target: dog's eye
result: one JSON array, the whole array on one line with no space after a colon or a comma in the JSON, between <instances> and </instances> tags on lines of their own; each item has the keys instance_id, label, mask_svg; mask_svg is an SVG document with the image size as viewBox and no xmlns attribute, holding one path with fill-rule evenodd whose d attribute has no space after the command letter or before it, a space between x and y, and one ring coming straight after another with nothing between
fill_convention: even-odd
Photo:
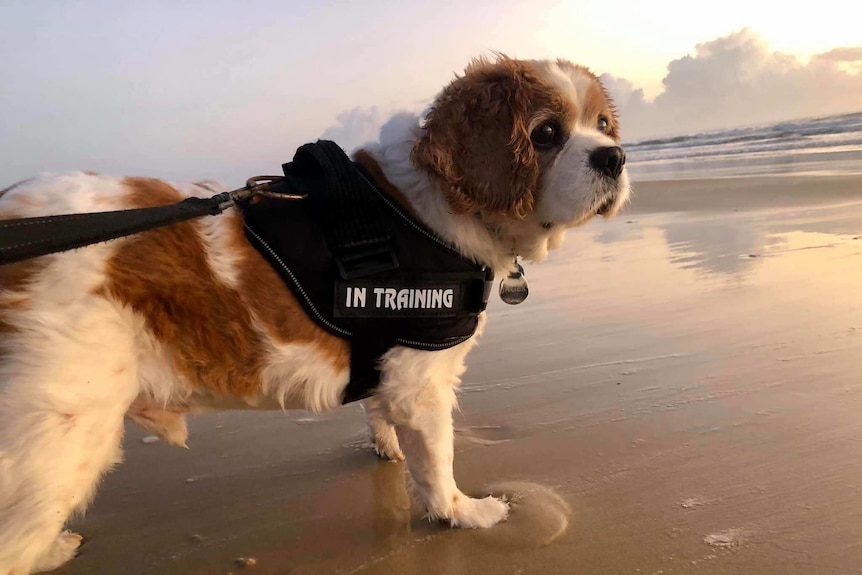
<instances>
[{"instance_id":1,"label":"dog's eye","mask_svg":"<svg viewBox=\"0 0 862 575\"><path fill-rule=\"evenodd\" d=\"M542 148L548 148L554 145L557 141L558 127L556 123L552 122L545 122L534 129L531 134L531 139L535 146Z\"/></svg>"},{"instance_id":2,"label":"dog's eye","mask_svg":"<svg viewBox=\"0 0 862 575\"><path fill-rule=\"evenodd\" d=\"M608 125L608 120L604 117L599 116L601 117L598 118L597 127L598 131L603 132L604 132L608 129L609 123Z\"/></svg>"}]
</instances>

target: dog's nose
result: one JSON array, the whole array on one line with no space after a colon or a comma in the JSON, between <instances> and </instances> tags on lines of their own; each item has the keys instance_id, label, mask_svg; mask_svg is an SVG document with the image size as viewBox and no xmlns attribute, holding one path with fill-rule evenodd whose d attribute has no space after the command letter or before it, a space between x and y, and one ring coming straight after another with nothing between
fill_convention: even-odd
<instances>
[{"instance_id":1,"label":"dog's nose","mask_svg":"<svg viewBox=\"0 0 862 575\"><path fill-rule=\"evenodd\" d=\"M589 156L590 164L593 169L608 177L615 179L619 177L625 163L625 153L621 147L617 146L608 146L595 149Z\"/></svg>"}]
</instances>

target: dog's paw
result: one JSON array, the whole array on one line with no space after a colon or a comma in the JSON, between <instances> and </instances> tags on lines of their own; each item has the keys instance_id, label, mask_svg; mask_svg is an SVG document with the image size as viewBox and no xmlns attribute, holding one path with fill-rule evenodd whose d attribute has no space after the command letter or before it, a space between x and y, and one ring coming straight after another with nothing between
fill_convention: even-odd
<instances>
[{"instance_id":1,"label":"dog's paw","mask_svg":"<svg viewBox=\"0 0 862 575\"><path fill-rule=\"evenodd\" d=\"M388 426L375 426L371 432L371 440L375 453L382 458L393 461L404 461L405 457L401 449L394 427Z\"/></svg>"},{"instance_id":2,"label":"dog's paw","mask_svg":"<svg viewBox=\"0 0 862 575\"><path fill-rule=\"evenodd\" d=\"M170 410L163 407L150 405L139 400L129 409L126 415L134 422L144 429L153 433L164 439L168 444L188 448L187 444L188 432L187 426L183 411Z\"/></svg>"},{"instance_id":3,"label":"dog's paw","mask_svg":"<svg viewBox=\"0 0 862 575\"><path fill-rule=\"evenodd\" d=\"M464 495L459 495L454 503L451 516L448 521L452 527L469 528L486 528L491 527L506 519L509 512L509 503L491 496L480 499L470 498Z\"/></svg>"},{"instance_id":4,"label":"dog's paw","mask_svg":"<svg viewBox=\"0 0 862 575\"><path fill-rule=\"evenodd\" d=\"M61 533L53 543L37 561L33 568L33 573L39 573L51 571L59 567L76 556L79 547L83 539L81 535L67 531Z\"/></svg>"}]
</instances>

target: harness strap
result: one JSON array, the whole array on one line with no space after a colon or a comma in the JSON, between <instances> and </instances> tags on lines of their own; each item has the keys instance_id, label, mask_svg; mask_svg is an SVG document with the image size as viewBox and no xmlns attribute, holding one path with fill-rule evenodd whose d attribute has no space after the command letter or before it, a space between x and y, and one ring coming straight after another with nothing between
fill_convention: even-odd
<instances>
[{"instance_id":1,"label":"harness strap","mask_svg":"<svg viewBox=\"0 0 862 575\"><path fill-rule=\"evenodd\" d=\"M376 334L368 330L364 330L352 339L350 351L351 358L350 365L350 378L343 395L342 406L371 396L380 385L381 372L377 366L382 356L390 349L396 346L396 338L385 334Z\"/></svg>"},{"instance_id":2,"label":"harness strap","mask_svg":"<svg viewBox=\"0 0 862 575\"><path fill-rule=\"evenodd\" d=\"M397 269L398 265L387 223L381 211L380 200L372 190L355 165L338 144L327 140L319 140L299 147L292 162L282 165L287 180L307 190L308 198L321 225L327 246L332 254L338 275L344 280L350 280ZM357 319L354 324L354 336L351 340L350 380L345 391L343 403L349 403L370 396L381 380L377 365L382 355L397 344L397 337L393 331L380 329L379 324L370 319Z\"/></svg>"},{"instance_id":3,"label":"harness strap","mask_svg":"<svg viewBox=\"0 0 862 575\"><path fill-rule=\"evenodd\" d=\"M327 245L334 257L339 275L344 279L353 279L397 269L398 263L391 242L391 238L386 221L380 210L380 202L374 194L369 192L368 185L356 166L336 142L320 140L299 147L293 161L283 166L286 178L290 180L294 176L302 176L306 185L310 182L318 183L309 189L309 198L313 204L325 236Z\"/></svg>"},{"instance_id":4,"label":"harness strap","mask_svg":"<svg viewBox=\"0 0 862 575\"><path fill-rule=\"evenodd\" d=\"M209 198L189 198L173 205L108 212L102 212L27 218L0 221L0 266L52 253L65 251L134 234L155 228L208 215L217 215L232 205L230 193L226 192Z\"/></svg>"}]
</instances>

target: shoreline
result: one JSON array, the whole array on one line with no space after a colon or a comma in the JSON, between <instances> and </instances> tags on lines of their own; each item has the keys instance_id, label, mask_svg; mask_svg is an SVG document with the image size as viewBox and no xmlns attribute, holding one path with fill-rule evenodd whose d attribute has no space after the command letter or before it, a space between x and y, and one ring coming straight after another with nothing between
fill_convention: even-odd
<instances>
[{"instance_id":1,"label":"shoreline","mask_svg":"<svg viewBox=\"0 0 862 575\"><path fill-rule=\"evenodd\" d=\"M632 183L634 195L624 213L639 214L669 212L695 212L740 209L744 210L795 207L806 205L821 205L825 203L840 201L862 201L862 174L856 175L834 175L812 176L785 175L773 176L751 176L682 180L648 180Z\"/></svg>"}]
</instances>

